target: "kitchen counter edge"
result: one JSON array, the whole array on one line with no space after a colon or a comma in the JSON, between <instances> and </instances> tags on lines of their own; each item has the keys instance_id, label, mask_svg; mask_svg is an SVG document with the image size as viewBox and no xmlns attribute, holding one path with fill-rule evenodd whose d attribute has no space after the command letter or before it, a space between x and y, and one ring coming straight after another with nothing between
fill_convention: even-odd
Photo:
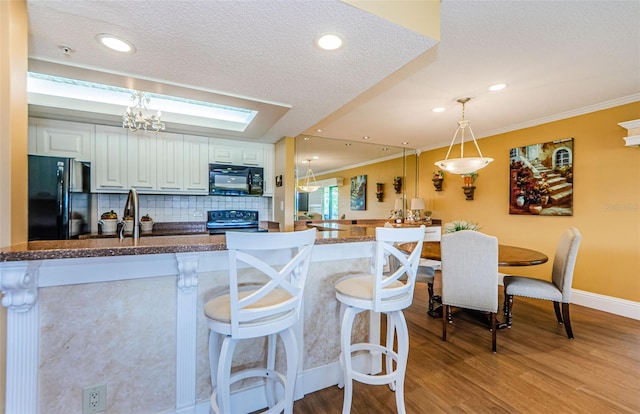
<instances>
[{"instance_id":1,"label":"kitchen counter edge","mask_svg":"<svg viewBox=\"0 0 640 414\"><path fill-rule=\"evenodd\" d=\"M0 248L0 262L47 260L81 258L162 254L177 253L189 253L226 250L225 235L190 235L188 236L172 236L150 237L141 238L135 241L131 238L126 238L121 241L116 238L73 240L39 241L28 242ZM318 232L316 244L328 244L362 242L375 240L375 232L369 231L363 231L367 234L354 235L341 231Z\"/></svg>"}]
</instances>

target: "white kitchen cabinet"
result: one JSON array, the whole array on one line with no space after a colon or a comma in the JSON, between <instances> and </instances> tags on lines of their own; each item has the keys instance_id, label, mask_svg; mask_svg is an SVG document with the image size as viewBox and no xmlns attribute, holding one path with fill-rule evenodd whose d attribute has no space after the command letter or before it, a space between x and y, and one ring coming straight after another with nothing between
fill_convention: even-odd
<instances>
[{"instance_id":1,"label":"white kitchen cabinet","mask_svg":"<svg viewBox=\"0 0 640 414\"><path fill-rule=\"evenodd\" d=\"M87 124L74 122L44 119L32 118L29 124L29 153L39 155L74 158L79 161L91 162L92 150L92 146L95 128L94 124Z\"/></svg>"},{"instance_id":2,"label":"white kitchen cabinet","mask_svg":"<svg viewBox=\"0 0 640 414\"><path fill-rule=\"evenodd\" d=\"M263 195L268 196L273 196L275 182L274 167L274 162L275 150L273 144L264 144L264 161L263 166L264 172Z\"/></svg>"},{"instance_id":3,"label":"white kitchen cabinet","mask_svg":"<svg viewBox=\"0 0 640 414\"><path fill-rule=\"evenodd\" d=\"M220 139L211 139L209 146L209 163L215 163L236 165L259 166L263 166L264 162L264 153L263 144L258 144Z\"/></svg>"},{"instance_id":4,"label":"white kitchen cabinet","mask_svg":"<svg viewBox=\"0 0 640 414\"><path fill-rule=\"evenodd\" d=\"M183 191L184 187L184 143L182 134L168 133L158 133L156 142L157 148L157 189L160 191L166 191L170 192Z\"/></svg>"},{"instance_id":5,"label":"white kitchen cabinet","mask_svg":"<svg viewBox=\"0 0 640 414\"><path fill-rule=\"evenodd\" d=\"M120 127L96 125L95 142L93 154L91 159L92 165L92 192L124 192L128 191L128 166L127 147L128 137L127 130Z\"/></svg>"},{"instance_id":6,"label":"white kitchen cabinet","mask_svg":"<svg viewBox=\"0 0 640 414\"><path fill-rule=\"evenodd\" d=\"M208 154L209 139L206 137L184 135L184 191L191 193L197 193L208 194L209 190L209 181Z\"/></svg>"},{"instance_id":7,"label":"white kitchen cabinet","mask_svg":"<svg viewBox=\"0 0 640 414\"><path fill-rule=\"evenodd\" d=\"M135 188L141 192L148 192L156 189L157 183L157 164L156 137L156 133L146 133L142 131L128 132L127 148L128 180L129 186Z\"/></svg>"}]
</instances>

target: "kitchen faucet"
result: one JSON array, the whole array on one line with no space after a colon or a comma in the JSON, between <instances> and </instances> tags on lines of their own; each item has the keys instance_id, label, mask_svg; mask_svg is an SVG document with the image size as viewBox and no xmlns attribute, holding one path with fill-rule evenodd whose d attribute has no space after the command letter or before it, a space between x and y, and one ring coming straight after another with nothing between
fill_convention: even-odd
<instances>
[{"instance_id":1,"label":"kitchen faucet","mask_svg":"<svg viewBox=\"0 0 640 414\"><path fill-rule=\"evenodd\" d=\"M123 219L126 219L126 217L133 217L133 231L132 236L134 240L139 239L140 235L140 227L139 223L140 219L139 202L138 192L135 188L131 188L128 195L123 214ZM124 240L124 222L119 233L120 240Z\"/></svg>"}]
</instances>

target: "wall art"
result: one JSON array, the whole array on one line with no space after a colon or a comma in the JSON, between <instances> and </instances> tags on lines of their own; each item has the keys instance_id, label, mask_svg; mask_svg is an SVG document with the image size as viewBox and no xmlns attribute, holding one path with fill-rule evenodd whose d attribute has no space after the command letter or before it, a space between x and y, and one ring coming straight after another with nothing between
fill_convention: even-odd
<instances>
[{"instance_id":1,"label":"wall art","mask_svg":"<svg viewBox=\"0 0 640 414\"><path fill-rule=\"evenodd\" d=\"M366 191L367 175L359 175L351 178L350 197L350 206L351 210L366 210Z\"/></svg>"},{"instance_id":2,"label":"wall art","mask_svg":"<svg viewBox=\"0 0 640 414\"><path fill-rule=\"evenodd\" d=\"M574 181L573 170L574 161L573 138L552 141L510 149L510 190L509 213L523 215L573 216L573 185Z\"/></svg>"}]
</instances>

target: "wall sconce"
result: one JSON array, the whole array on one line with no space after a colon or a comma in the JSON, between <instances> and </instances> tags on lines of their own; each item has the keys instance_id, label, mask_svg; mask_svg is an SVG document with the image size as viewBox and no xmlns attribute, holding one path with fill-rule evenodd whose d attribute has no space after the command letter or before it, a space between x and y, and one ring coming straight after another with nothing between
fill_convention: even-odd
<instances>
[{"instance_id":1,"label":"wall sconce","mask_svg":"<svg viewBox=\"0 0 640 414\"><path fill-rule=\"evenodd\" d=\"M378 203L383 201L383 183L376 183L376 195Z\"/></svg>"},{"instance_id":2,"label":"wall sconce","mask_svg":"<svg viewBox=\"0 0 640 414\"><path fill-rule=\"evenodd\" d=\"M462 175L463 179L463 186L462 188L465 195L467 201L474 200L474 192L476 188L473 184L477 178L478 174L477 172L473 172Z\"/></svg>"},{"instance_id":3,"label":"wall sconce","mask_svg":"<svg viewBox=\"0 0 640 414\"><path fill-rule=\"evenodd\" d=\"M435 189L435 191L442 191L442 185L444 177L444 173L442 170L438 170L433 173L433 177L432 179Z\"/></svg>"},{"instance_id":4,"label":"wall sconce","mask_svg":"<svg viewBox=\"0 0 640 414\"><path fill-rule=\"evenodd\" d=\"M402 177L396 176L393 181L393 186L396 194L401 194L402 182Z\"/></svg>"}]
</instances>

